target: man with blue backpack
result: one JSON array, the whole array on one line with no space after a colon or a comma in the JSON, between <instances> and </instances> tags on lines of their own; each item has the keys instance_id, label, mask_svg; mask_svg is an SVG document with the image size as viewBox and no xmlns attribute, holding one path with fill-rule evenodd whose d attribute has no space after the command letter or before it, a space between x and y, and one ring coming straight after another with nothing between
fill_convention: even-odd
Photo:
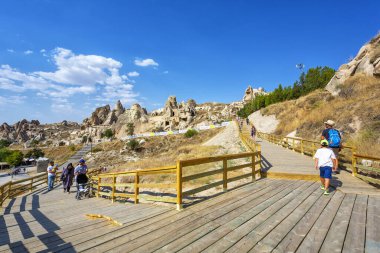
<instances>
[{"instance_id":1,"label":"man with blue backpack","mask_svg":"<svg viewBox=\"0 0 380 253\"><path fill-rule=\"evenodd\" d=\"M327 120L327 121L323 123L325 124L325 128L322 133L321 139L323 140L323 139L327 140L329 144L329 148L333 151L336 157L337 161L337 167L336 174L339 174L338 160L338 156L341 149L341 136L339 131L338 130L334 128L335 122L331 120Z\"/></svg>"}]
</instances>

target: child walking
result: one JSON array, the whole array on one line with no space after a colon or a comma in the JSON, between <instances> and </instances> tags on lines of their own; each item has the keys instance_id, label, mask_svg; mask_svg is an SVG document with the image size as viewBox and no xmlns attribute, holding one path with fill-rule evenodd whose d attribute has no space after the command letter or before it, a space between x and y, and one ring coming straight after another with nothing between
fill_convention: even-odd
<instances>
[{"instance_id":1,"label":"child walking","mask_svg":"<svg viewBox=\"0 0 380 253\"><path fill-rule=\"evenodd\" d=\"M329 195L329 189L330 181L332 177L332 171L336 171L337 169L337 165L338 165L336 157L334 153L331 149L328 148L329 144L327 140L322 140L321 143L321 148L319 148L316 152L314 156L315 162L315 169L320 171L321 189L324 190L324 195Z\"/></svg>"}]
</instances>

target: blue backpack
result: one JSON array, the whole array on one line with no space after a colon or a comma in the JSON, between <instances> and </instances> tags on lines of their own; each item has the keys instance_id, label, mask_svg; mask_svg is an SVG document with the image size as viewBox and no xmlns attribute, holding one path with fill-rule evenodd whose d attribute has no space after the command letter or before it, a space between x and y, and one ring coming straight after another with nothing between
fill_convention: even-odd
<instances>
[{"instance_id":1,"label":"blue backpack","mask_svg":"<svg viewBox=\"0 0 380 253\"><path fill-rule=\"evenodd\" d=\"M337 148L340 147L341 140L338 130L334 129L330 129L328 132L329 138L329 146L333 148Z\"/></svg>"}]
</instances>

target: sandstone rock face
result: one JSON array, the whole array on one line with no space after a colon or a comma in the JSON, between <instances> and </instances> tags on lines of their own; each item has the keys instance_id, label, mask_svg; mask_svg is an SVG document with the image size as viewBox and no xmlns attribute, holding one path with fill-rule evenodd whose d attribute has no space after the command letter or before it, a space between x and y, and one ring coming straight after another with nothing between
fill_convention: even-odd
<instances>
[{"instance_id":1,"label":"sandstone rock face","mask_svg":"<svg viewBox=\"0 0 380 253\"><path fill-rule=\"evenodd\" d=\"M327 85L326 88L332 95L337 96L340 92L339 86L343 84L349 77L361 73L370 76L380 77L380 34L379 34L360 49L356 57L348 63L341 66Z\"/></svg>"},{"instance_id":2,"label":"sandstone rock face","mask_svg":"<svg viewBox=\"0 0 380 253\"><path fill-rule=\"evenodd\" d=\"M175 96L170 96L166 102L164 107L162 111L162 119L156 122L156 126L166 129L183 128L189 125L192 121L196 115L196 103L194 99L189 99L186 103L182 102L178 104Z\"/></svg>"},{"instance_id":3,"label":"sandstone rock face","mask_svg":"<svg viewBox=\"0 0 380 253\"><path fill-rule=\"evenodd\" d=\"M250 86L247 86L249 87L245 90L245 94L242 101L243 103L247 103L254 99L257 95L259 95L266 94L266 93L263 88L259 87L258 89L255 89Z\"/></svg>"},{"instance_id":4,"label":"sandstone rock face","mask_svg":"<svg viewBox=\"0 0 380 253\"><path fill-rule=\"evenodd\" d=\"M51 124L45 125L41 125L38 120L31 120L30 122L24 119L12 125L8 125L7 123L3 123L0 127L0 139L5 139L14 142L21 143L25 143L27 147L34 141L43 142L49 140L55 143L58 138L65 138L70 135L70 132L80 127L78 123L70 122L65 121L61 123Z\"/></svg>"}]
</instances>

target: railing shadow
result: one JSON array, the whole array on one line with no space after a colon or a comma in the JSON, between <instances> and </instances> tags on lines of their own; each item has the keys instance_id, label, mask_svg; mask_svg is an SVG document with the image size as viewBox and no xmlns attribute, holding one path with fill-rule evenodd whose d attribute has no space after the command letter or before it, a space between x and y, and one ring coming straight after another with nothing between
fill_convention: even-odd
<instances>
[{"instance_id":1,"label":"railing shadow","mask_svg":"<svg viewBox=\"0 0 380 253\"><path fill-rule=\"evenodd\" d=\"M24 240L29 238L36 237L46 248L38 252L53 252L63 250L66 252L76 252L72 244L67 242L56 233L61 228L56 223L45 215L40 209L40 196L36 193L25 196L23 196L20 205L20 211L10 213L11 209L14 205L16 198L12 199L8 204L4 213L4 215L0 216L0 246L8 244L11 252L28 252L31 250L27 248L26 242ZM7 221L4 217L5 214L13 216L21 233L23 240L11 242L12 239L7 226ZM40 235L35 235L31 226L34 223L27 222L24 218L23 213L28 213L33 217L36 222L48 232ZM27 197L31 198L31 210L26 210Z\"/></svg>"},{"instance_id":2,"label":"railing shadow","mask_svg":"<svg viewBox=\"0 0 380 253\"><path fill-rule=\"evenodd\" d=\"M264 171L264 173L269 171L273 166L263 155L262 153L261 156L261 162L262 167L261 169L263 173Z\"/></svg>"}]
</instances>

